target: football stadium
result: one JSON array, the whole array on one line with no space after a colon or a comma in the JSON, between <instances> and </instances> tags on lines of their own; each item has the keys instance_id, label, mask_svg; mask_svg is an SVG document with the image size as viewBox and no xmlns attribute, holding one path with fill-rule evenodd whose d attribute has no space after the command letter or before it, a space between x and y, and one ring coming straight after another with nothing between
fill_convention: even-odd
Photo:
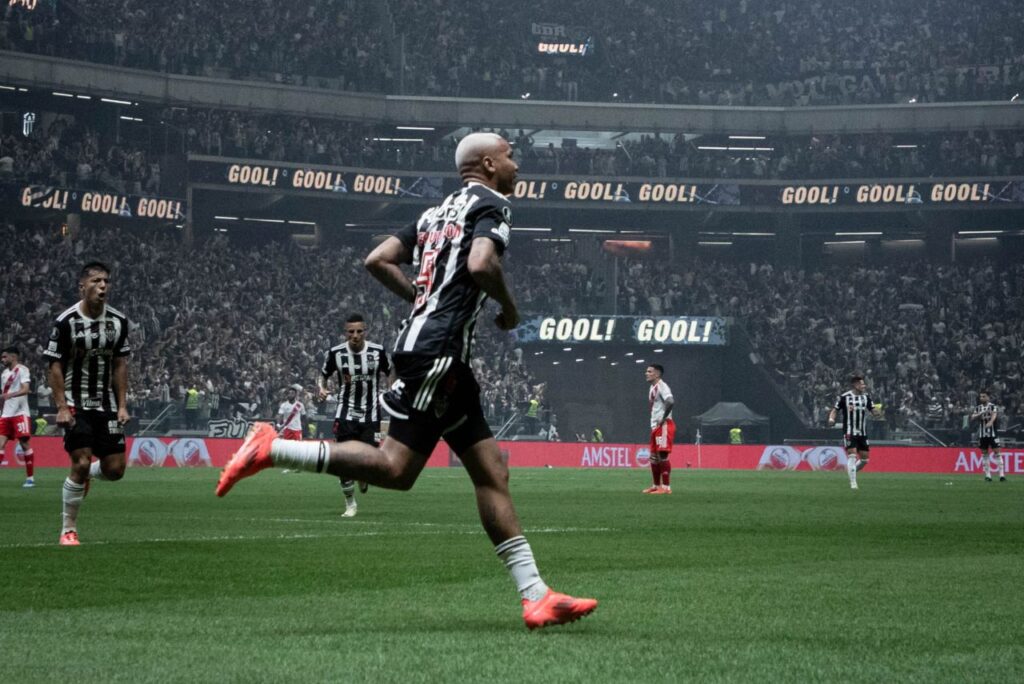
<instances>
[{"instance_id":1,"label":"football stadium","mask_svg":"<svg viewBox=\"0 0 1024 684\"><path fill-rule=\"evenodd\" d=\"M1012 0L837 3L833 0L566 0L556 3L318 0L10 0L0 5L0 647L3 682L108 681L603 682L643 681L1008 682L1024 680L1024 495L1024 4Z\"/></svg>"}]
</instances>

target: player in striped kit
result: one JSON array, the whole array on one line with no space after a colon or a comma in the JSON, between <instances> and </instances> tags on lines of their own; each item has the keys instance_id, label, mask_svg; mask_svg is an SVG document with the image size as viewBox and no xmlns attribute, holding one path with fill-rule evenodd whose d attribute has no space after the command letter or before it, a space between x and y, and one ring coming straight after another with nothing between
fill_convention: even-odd
<instances>
[{"instance_id":1,"label":"player in striped kit","mask_svg":"<svg viewBox=\"0 0 1024 684\"><path fill-rule=\"evenodd\" d=\"M851 489L858 490L857 473L866 467L869 461L869 453L870 447L867 436L867 418L869 413L880 419L881 412L867 392L863 375L852 375L850 379L851 390L843 393L837 400L828 417L828 427L833 427L836 422L837 413L842 412L844 439L844 446L847 453L847 468Z\"/></svg>"},{"instance_id":2,"label":"player in striped kit","mask_svg":"<svg viewBox=\"0 0 1024 684\"><path fill-rule=\"evenodd\" d=\"M34 488L34 453L30 445L31 428L30 421L30 412L27 395L30 389L30 373L27 367L19 363L20 353L17 347L11 346L4 349L0 355L3 370L0 376L0 389L2 387L0 419L0 460L3 460L4 451L9 440L17 440L20 445L25 462L26 479L22 486L26 488Z\"/></svg>"},{"instance_id":3,"label":"player in striped kit","mask_svg":"<svg viewBox=\"0 0 1024 684\"><path fill-rule=\"evenodd\" d=\"M979 442L979 448L982 452L985 477L985 482L992 482L993 465L998 473L999 481L1005 482L1005 464L1001 455L998 438L997 423L999 416L999 408L990 402L990 394L986 391L980 391L979 396L979 404L974 410L970 417L970 421L978 421L977 435Z\"/></svg>"},{"instance_id":4,"label":"player in striped kit","mask_svg":"<svg viewBox=\"0 0 1024 684\"><path fill-rule=\"evenodd\" d=\"M71 460L71 471L63 486L62 530L59 543L66 546L79 546L77 530L78 512L92 478L115 481L123 477L126 467L124 426L130 419L127 408L128 360L131 351L128 339L128 319L121 313L106 304L110 281L110 268L99 262L90 262L83 267L78 281L82 300L58 315L44 355L49 361L49 382L57 408L57 424L65 428L64 446Z\"/></svg>"},{"instance_id":5,"label":"player in striped kit","mask_svg":"<svg viewBox=\"0 0 1024 684\"><path fill-rule=\"evenodd\" d=\"M328 396L327 382L332 375L336 375L340 394L334 425L336 442L357 440L375 447L379 444L380 420L379 396L382 379L386 380L390 372L390 363L386 353L381 345L366 340L366 325L363 316L357 313L349 316L344 327L346 342L331 348L326 354L319 381L319 390L321 401ZM358 509L354 494L355 486L354 480L342 478L341 484L346 503L343 517L354 517ZM360 481L360 492L366 493L368 485Z\"/></svg>"},{"instance_id":6,"label":"player in striped kit","mask_svg":"<svg viewBox=\"0 0 1024 684\"><path fill-rule=\"evenodd\" d=\"M393 358L397 379L380 403L391 416L390 430L379 449L355 440L338 443L280 440L267 424L256 424L225 468L215 491L223 497L237 482L270 467L295 467L308 471L364 480L379 486L405 490L412 488L439 440L443 438L461 460L473 484L481 523L518 589L525 625L530 629L571 622L591 613L598 606L595 599L576 598L551 590L542 579L518 519L508 486L509 471L482 411L479 386L469 365L477 320L489 296L501 307L493 322L502 330L511 330L519 323L519 312L505 279L501 260L511 238L512 211L507 196L514 191L517 168L511 146L501 136L476 132L465 137L456 148L455 160L464 184L438 206L425 210L418 221L378 245L365 261L373 277L413 307L396 342ZM411 282L400 267L412 263L416 276Z\"/></svg>"},{"instance_id":7,"label":"player in striped kit","mask_svg":"<svg viewBox=\"0 0 1024 684\"><path fill-rule=\"evenodd\" d=\"M658 364L651 364L646 368L645 378L651 386L648 395L651 412L650 425L651 430L650 441L650 466L653 478L653 485L642 492L645 494L671 494L670 478L671 468L670 458L675 434L675 425L671 415L674 401L671 390L663 379L664 367Z\"/></svg>"}]
</instances>

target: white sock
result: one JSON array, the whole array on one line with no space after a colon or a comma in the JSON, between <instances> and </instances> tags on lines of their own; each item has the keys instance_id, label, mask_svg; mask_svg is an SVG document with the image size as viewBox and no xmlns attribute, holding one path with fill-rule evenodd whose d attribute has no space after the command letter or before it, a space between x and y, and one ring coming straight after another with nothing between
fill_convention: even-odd
<instances>
[{"instance_id":1,"label":"white sock","mask_svg":"<svg viewBox=\"0 0 1024 684\"><path fill-rule=\"evenodd\" d=\"M310 472L321 473L325 472L329 457L329 442L321 441L303 441L276 439L271 444L270 456L275 466Z\"/></svg>"},{"instance_id":2,"label":"white sock","mask_svg":"<svg viewBox=\"0 0 1024 684\"><path fill-rule=\"evenodd\" d=\"M984 474L986 479L990 479L992 474L992 460L991 456L983 458L983 462Z\"/></svg>"},{"instance_id":3,"label":"white sock","mask_svg":"<svg viewBox=\"0 0 1024 684\"><path fill-rule=\"evenodd\" d=\"M98 459L90 464L89 473L89 478L92 479L105 480L109 479L103 474L101 467L101 463Z\"/></svg>"},{"instance_id":4,"label":"white sock","mask_svg":"<svg viewBox=\"0 0 1024 684\"><path fill-rule=\"evenodd\" d=\"M856 481L857 465L858 460L856 456L849 455L847 459L847 467L849 479L851 485L856 485Z\"/></svg>"},{"instance_id":5,"label":"white sock","mask_svg":"<svg viewBox=\"0 0 1024 684\"><path fill-rule=\"evenodd\" d=\"M533 556L531 547L525 537L521 535L507 540L499 544L495 548L496 553L504 562L513 579L522 598L527 600L534 601L542 599L549 589L541 578Z\"/></svg>"},{"instance_id":6,"label":"white sock","mask_svg":"<svg viewBox=\"0 0 1024 684\"><path fill-rule=\"evenodd\" d=\"M85 485L73 482L70 478L67 478L64 483L62 494L62 534L72 531L76 531L77 527L77 516L84 494Z\"/></svg>"},{"instance_id":7,"label":"white sock","mask_svg":"<svg viewBox=\"0 0 1024 684\"><path fill-rule=\"evenodd\" d=\"M346 507L351 507L356 505L356 502L354 494L355 490L355 480L341 480L341 486L346 503Z\"/></svg>"},{"instance_id":8,"label":"white sock","mask_svg":"<svg viewBox=\"0 0 1024 684\"><path fill-rule=\"evenodd\" d=\"M1005 464L1002 456L1003 455L999 454L995 456L998 471L998 475L1000 478L1005 477Z\"/></svg>"}]
</instances>

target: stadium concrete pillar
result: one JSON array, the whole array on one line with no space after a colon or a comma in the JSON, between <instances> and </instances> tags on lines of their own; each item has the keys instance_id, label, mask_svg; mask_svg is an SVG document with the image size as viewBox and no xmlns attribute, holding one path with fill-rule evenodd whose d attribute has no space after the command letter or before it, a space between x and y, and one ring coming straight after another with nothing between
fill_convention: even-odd
<instances>
[{"instance_id":1,"label":"stadium concrete pillar","mask_svg":"<svg viewBox=\"0 0 1024 684\"><path fill-rule=\"evenodd\" d=\"M934 264L951 263L956 260L955 247L956 227L950 224L948 220L940 219L933 225L929 227L925 241L926 254L928 261Z\"/></svg>"},{"instance_id":2,"label":"stadium concrete pillar","mask_svg":"<svg viewBox=\"0 0 1024 684\"><path fill-rule=\"evenodd\" d=\"M186 215L183 230L182 240L185 246L191 246L194 239L193 214L193 190L190 183L186 190Z\"/></svg>"},{"instance_id":3,"label":"stadium concrete pillar","mask_svg":"<svg viewBox=\"0 0 1024 684\"><path fill-rule=\"evenodd\" d=\"M67 236L72 242L79 237L81 229L81 214L77 213L69 213L66 218Z\"/></svg>"},{"instance_id":4,"label":"stadium concrete pillar","mask_svg":"<svg viewBox=\"0 0 1024 684\"><path fill-rule=\"evenodd\" d=\"M775 236L775 248L774 261L777 266L800 266L802 262L802 244L799 221L795 216L780 213L773 216L773 220Z\"/></svg>"}]
</instances>

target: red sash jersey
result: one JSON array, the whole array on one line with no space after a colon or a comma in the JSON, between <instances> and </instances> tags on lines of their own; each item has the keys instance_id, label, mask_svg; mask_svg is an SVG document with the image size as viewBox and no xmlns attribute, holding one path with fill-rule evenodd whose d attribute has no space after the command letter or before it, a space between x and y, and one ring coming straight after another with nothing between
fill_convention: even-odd
<instances>
[{"instance_id":1,"label":"red sash jersey","mask_svg":"<svg viewBox=\"0 0 1024 684\"><path fill-rule=\"evenodd\" d=\"M672 397L671 388L662 380L660 380L651 387L649 394L649 402L651 410L651 428L650 449L652 453L671 451L673 447L675 434L675 424L670 411L666 414L665 410L666 402L671 401Z\"/></svg>"}]
</instances>

